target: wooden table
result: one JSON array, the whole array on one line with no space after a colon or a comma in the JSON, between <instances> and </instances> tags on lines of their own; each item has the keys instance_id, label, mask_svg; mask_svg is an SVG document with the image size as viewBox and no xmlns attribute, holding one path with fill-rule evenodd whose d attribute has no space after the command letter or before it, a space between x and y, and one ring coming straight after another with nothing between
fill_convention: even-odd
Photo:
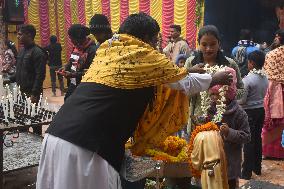
<instances>
[{"instance_id":1,"label":"wooden table","mask_svg":"<svg viewBox=\"0 0 284 189\"><path fill-rule=\"evenodd\" d=\"M27 130L31 127L42 127L43 125L47 125L50 123L48 122L44 122L46 123L41 123L26 125L9 124L7 125L0 123L0 189L4 189L3 174L5 172L7 172L37 165L37 163L34 165L25 159L26 157L21 156L21 158L19 157L18 161L20 161L20 163L9 162L12 161L17 160L17 156L16 158L12 157L9 157L9 156L18 155L20 154L18 153L13 152L8 148L12 148L19 147L24 144L17 143L13 144L16 146L10 147L5 147L3 148L4 141L3 136L4 138L4 132L7 131L16 131L20 129L27 129ZM35 145L31 146L37 148L38 151L39 149L39 153L35 153L30 156L29 158L35 162L40 159L39 158L39 157L41 142L42 137L31 133L21 133L20 132L19 137L23 137L22 139L18 138L16 140L20 141L25 142L28 140L34 140L35 144ZM9 154L5 154L5 159L4 161L4 150ZM26 150L27 152L32 150L34 149L30 148ZM9 158L7 159L6 159L8 156ZM5 164L5 168L3 165Z\"/></svg>"}]
</instances>

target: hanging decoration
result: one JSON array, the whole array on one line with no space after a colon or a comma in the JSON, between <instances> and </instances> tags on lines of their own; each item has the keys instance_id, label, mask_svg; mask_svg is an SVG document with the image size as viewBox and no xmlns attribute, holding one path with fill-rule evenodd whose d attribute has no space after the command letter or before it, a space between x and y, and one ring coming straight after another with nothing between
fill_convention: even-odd
<instances>
[{"instance_id":1,"label":"hanging decoration","mask_svg":"<svg viewBox=\"0 0 284 189\"><path fill-rule=\"evenodd\" d=\"M204 10L204 0L188 0L184 1L180 0L111 0L100 0L96 1L90 0L80 0L76 1L64 0L38 0L34 1L28 0L22 0L24 4L25 18L25 23L36 25L37 31L36 42L41 46L46 46L50 35L56 35L58 38L62 46L62 56L63 64L66 64L69 59L69 56L72 50L72 44L68 36L68 29L71 24L79 23L82 24L87 25L94 14L99 13L104 14L108 17L112 27L113 32L117 32L121 23L124 21L127 16L134 13L144 12L154 17L160 26L163 39L163 48L166 44L166 40L169 35L169 27L173 24L179 24L182 28L182 37L186 39L189 43L191 48L195 48L197 27L202 23L203 15L202 11ZM20 0L15 0L16 3L20 3Z\"/></svg>"}]
</instances>

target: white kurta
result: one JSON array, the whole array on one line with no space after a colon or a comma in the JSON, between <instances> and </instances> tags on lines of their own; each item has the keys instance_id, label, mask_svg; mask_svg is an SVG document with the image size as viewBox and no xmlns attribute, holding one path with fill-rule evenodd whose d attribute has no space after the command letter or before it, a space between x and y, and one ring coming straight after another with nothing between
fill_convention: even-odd
<instances>
[{"instance_id":1,"label":"white kurta","mask_svg":"<svg viewBox=\"0 0 284 189\"><path fill-rule=\"evenodd\" d=\"M107 161L102 158L96 153L89 151L52 135L46 134L43 141L41 158L37 176L37 181L36 188L39 189L121 189L120 177L118 173Z\"/></svg>"}]
</instances>

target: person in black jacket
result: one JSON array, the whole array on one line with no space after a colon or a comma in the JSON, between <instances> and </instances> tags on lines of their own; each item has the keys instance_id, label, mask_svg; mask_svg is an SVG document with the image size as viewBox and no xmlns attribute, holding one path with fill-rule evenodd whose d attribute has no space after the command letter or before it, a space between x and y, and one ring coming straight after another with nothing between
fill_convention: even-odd
<instances>
[{"instance_id":1,"label":"person in black jacket","mask_svg":"<svg viewBox=\"0 0 284 189\"><path fill-rule=\"evenodd\" d=\"M19 29L17 37L19 41L24 47L19 51L16 62L16 82L21 88L21 92L26 94L27 96L31 98L32 103L36 103L39 99L40 94L43 92L43 82L45 78L46 70L46 55L42 48L35 44L34 39L36 34L36 30L33 25L24 25Z\"/></svg>"},{"instance_id":2,"label":"person in black jacket","mask_svg":"<svg viewBox=\"0 0 284 189\"><path fill-rule=\"evenodd\" d=\"M90 29L87 27L80 24L74 24L68 29L68 34L74 46L73 50L70 56L69 62L64 66L66 67L59 69L58 73L69 79L67 92L66 92L64 100L66 100L73 92L80 83L82 78L82 77L91 64L96 53L97 47L94 41L87 37L90 33Z\"/></svg>"},{"instance_id":3,"label":"person in black jacket","mask_svg":"<svg viewBox=\"0 0 284 189\"><path fill-rule=\"evenodd\" d=\"M62 67L61 53L62 49L61 44L57 42L57 37L53 35L50 38L50 43L47 47L43 48L48 52L48 55L49 59L48 64L50 68L50 75L52 87L53 96L56 96L56 71ZM61 96L65 95L64 94L64 84L62 75L58 74L58 78L60 86Z\"/></svg>"},{"instance_id":4,"label":"person in black jacket","mask_svg":"<svg viewBox=\"0 0 284 189\"><path fill-rule=\"evenodd\" d=\"M35 43L34 39L36 34L36 30L33 25L23 25L19 30L17 36L19 41L24 47L19 51L16 62L16 72L15 79L18 86L19 84L22 94L27 94L27 97L30 97L32 103L37 103L39 100L40 94L43 93L43 82L45 78L46 70L46 62L47 58L45 53L43 49L37 45ZM33 127L34 133L41 135L41 127Z\"/></svg>"}]
</instances>

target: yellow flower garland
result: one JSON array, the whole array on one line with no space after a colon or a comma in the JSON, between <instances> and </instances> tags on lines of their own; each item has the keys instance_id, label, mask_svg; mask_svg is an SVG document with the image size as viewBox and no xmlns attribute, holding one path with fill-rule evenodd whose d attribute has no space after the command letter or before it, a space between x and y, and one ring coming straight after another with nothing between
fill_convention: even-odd
<instances>
[{"instance_id":1,"label":"yellow flower garland","mask_svg":"<svg viewBox=\"0 0 284 189\"><path fill-rule=\"evenodd\" d=\"M179 154L175 157L176 156L172 156L164 152L152 149L146 149L145 153L148 155L153 157L153 159L157 160L161 160L167 162L175 162L173 163L180 162L184 162L188 160L188 151L187 147L183 147Z\"/></svg>"},{"instance_id":2,"label":"yellow flower garland","mask_svg":"<svg viewBox=\"0 0 284 189\"><path fill-rule=\"evenodd\" d=\"M192 164L191 157L192 152L194 147L194 140L198 133L206 131L212 131L214 130L219 131L219 130L218 126L214 123L213 122L209 122L205 124L200 126L197 126L191 134L191 137L188 146L188 157L189 167L191 171L193 177L200 178L201 174L202 173L198 170L194 169Z\"/></svg>"},{"instance_id":3,"label":"yellow flower garland","mask_svg":"<svg viewBox=\"0 0 284 189\"><path fill-rule=\"evenodd\" d=\"M147 149L145 150L145 154L153 157L153 159L157 160L161 160L167 162L184 162L188 160L188 156L187 152L188 150L186 145L187 145L186 141L185 140L175 136L170 136L166 138L166 139L163 143L161 147L159 147L163 150Z\"/></svg>"}]
</instances>

